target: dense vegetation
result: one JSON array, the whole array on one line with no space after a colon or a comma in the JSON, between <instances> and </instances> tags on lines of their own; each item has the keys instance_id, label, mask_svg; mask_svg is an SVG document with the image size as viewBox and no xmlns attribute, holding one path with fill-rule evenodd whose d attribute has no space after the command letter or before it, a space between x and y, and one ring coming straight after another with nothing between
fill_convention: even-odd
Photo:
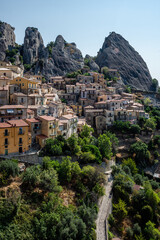
<instances>
[{"instance_id":1,"label":"dense vegetation","mask_svg":"<svg viewBox=\"0 0 160 240\"><path fill-rule=\"evenodd\" d=\"M101 135L100 134L98 138L93 137L92 132L93 134L94 130L86 125L84 125L82 131L78 134L80 135L74 134L69 138L66 141L63 136L59 136L53 140L54 139L48 139L45 146L40 153L40 156L59 156L63 155L64 156L66 155L71 156L75 158L80 162L78 163L101 163L103 159L111 159L111 156L116 152L116 148L118 144L118 139L114 136L116 135L109 132L107 132Z\"/></svg>"},{"instance_id":2,"label":"dense vegetation","mask_svg":"<svg viewBox=\"0 0 160 240\"><path fill-rule=\"evenodd\" d=\"M16 161L9 160L1 161L0 166L1 185L0 192L0 239L10 240L27 239L43 239L41 240L50 239L64 239L80 239L96 239L95 234L95 221L97 213L97 199L104 193L103 184L105 180L103 175L99 169L90 166L86 166L81 169L78 162L71 162L69 157L64 158L60 164L58 161L51 161L49 157L44 157L42 165L28 167L25 172L19 175L18 166ZM66 203L67 196L69 200L73 200L69 203ZM73 193L70 196L68 192Z\"/></svg>"},{"instance_id":3,"label":"dense vegetation","mask_svg":"<svg viewBox=\"0 0 160 240\"><path fill-rule=\"evenodd\" d=\"M150 180L141 173L138 173L138 169L134 160L128 159L129 160L124 160L122 164L113 168L114 181L113 186L113 214L110 215L109 220L110 228L113 233L117 233L125 239L132 240L132 239L147 240L153 239L154 240L160 239L160 232L158 229L160 222L160 197L159 190L160 184L153 180ZM112 235L110 232L110 236Z\"/></svg>"}]
</instances>

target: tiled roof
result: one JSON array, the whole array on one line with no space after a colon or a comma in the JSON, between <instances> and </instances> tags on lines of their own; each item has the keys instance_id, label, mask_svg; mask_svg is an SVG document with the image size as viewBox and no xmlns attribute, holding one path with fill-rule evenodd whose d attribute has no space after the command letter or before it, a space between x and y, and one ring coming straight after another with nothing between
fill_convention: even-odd
<instances>
[{"instance_id":1,"label":"tiled roof","mask_svg":"<svg viewBox=\"0 0 160 240\"><path fill-rule=\"evenodd\" d=\"M26 121L33 123L37 123L41 122L37 119L33 118L29 119L26 119Z\"/></svg>"},{"instance_id":2,"label":"tiled roof","mask_svg":"<svg viewBox=\"0 0 160 240\"><path fill-rule=\"evenodd\" d=\"M26 106L20 105L3 105L5 106L1 106L0 109L0 110L3 109L17 109L20 108L18 109L24 108L28 108Z\"/></svg>"},{"instance_id":3,"label":"tiled roof","mask_svg":"<svg viewBox=\"0 0 160 240\"><path fill-rule=\"evenodd\" d=\"M45 116L39 116L39 118L47 121L51 121L56 120L55 117L49 116L43 115Z\"/></svg>"},{"instance_id":4,"label":"tiled roof","mask_svg":"<svg viewBox=\"0 0 160 240\"><path fill-rule=\"evenodd\" d=\"M66 115L62 115L63 118L70 119L77 117L76 115L68 114Z\"/></svg>"},{"instance_id":5,"label":"tiled roof","mask_svg":"<svg viewBox=\"0 0 160 240\"><path fill-rule=\"evenodd\" d=\"M11 126L11 125L5 122L4 123L0 123L0 128L10 128Z\"/></svg>"},{"instance_id":6,"label":"tiled roof","mask_svg":"<svg viewBox=\"0 0 160 240\"><path fill-rule=\"evenodd\" d=\"M6 122L12 125L15 125L17 127L25 127L29 125L24 121L25 120L20 119L16 120L10 120Z\"/></svg>"}]
</instances>

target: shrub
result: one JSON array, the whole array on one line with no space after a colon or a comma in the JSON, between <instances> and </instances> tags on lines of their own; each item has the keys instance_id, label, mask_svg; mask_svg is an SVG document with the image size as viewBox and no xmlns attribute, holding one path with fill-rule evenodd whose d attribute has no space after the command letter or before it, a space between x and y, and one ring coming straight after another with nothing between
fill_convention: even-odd
<instances>
[{"instance_id":1,"label":"shrub","mask_svg":"<svg viewBox=\"0 0 160 240\"><path fill-rule=\"evenodd\" d=\"M9 178L10 176L14 177L19 174L18 162L16 162L12 160L4 160L0 162L0 172L2 173L6 173L6 177Z\"/></svg>"}]
</instances>

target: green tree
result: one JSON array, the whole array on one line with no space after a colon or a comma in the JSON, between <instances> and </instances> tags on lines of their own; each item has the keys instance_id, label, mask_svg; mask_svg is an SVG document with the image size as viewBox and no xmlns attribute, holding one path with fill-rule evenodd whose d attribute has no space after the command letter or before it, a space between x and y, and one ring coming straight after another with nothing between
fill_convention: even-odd
<instances>
[{"instance_id":1,"label":"green tree","mask_svg":"<svg viewBox=\"0 0 160 240\"><path fill-rule=\"evenodd\" d=\"M79 150L81 150L79 145L78 144L78 136L74 134L71 134L73 135L69 138L67 140L68 145L72 155L79 154L77 153L81 151Z\"/></svg>"},{"instance_id":2,"label":"green tree","mask_svg":"<svg viewBox=\"0 0 160 240\"><path fill-rule=\"evenodd\" d=\"M148 150L148 146L144 143L141 141L139 141L131 145L130 150L131 153L134 154L135 154L135 160L137 163L138 164L143 164L143 165L145 164L146 166L146 160L147 162L150 158L150 152Z\"/></svg>"},{"instance_id":3,"label":"green tree","mask_svg":"<svg viewBox=\"0 0 160 240\"><path fill-rule=\"evenodd\" d=\"M83 137L89 138L92 134L93 132L94 134L94 129L88 126L89 125L84 125L81 132L80 133L80 137L85 138Z\"/></svg>"},{"instance_id":4,"label":"green tree","mask_svg":"<svg viewBox=\"0 0 160 240\"><path fill-rule=\"evenodd\" d=\"M107 137L109 137L110 140L112 145L113 152L116 153L119 142L119 141L115 134L108 131L105 132L105 133Z\"/></svg>"},{"instance_id":5,"label":"green tree","mask_svg":"<svg viewBox=\"0 0 160 240\"><path fill-rule=\"evenodd\" d=\"M159 240L160 238L160 231L159 230L155 228L155 224L153 222L149 221L146 223L146 226L144 230L145 231L145 235L147 239Z\"/></svg>"},{"instance_id":6,"label":"green tree","mask_svg":"<svg viewBox=\"0 0 160 240\"><path fill-rule=\"evenodd\" d=\"M15 177L17 174L18 176L19 170L18 165L18 161L8 160L3 160L1 161L0 162L0 171L3 175L5 172L5 175L8 179L10 176Z\"/></svg>"},{"instance_id":7,"label":"green tree","mask_svg":"<svg viewBox=\"0 0 160 240\"><path fill-rule=\"evenodd\" d=\"M137 173L138 171L137 166L136 168L136 164L134 160L130 158L126 159L128 160L123 160L122 165L122 167L127 166L129 167L131 172L133 175Z\"/></svg>"},{"instance_id":8,"label":"green tree","mask_svg":"<svg viewBox=\"0 0 160 240\"><path fill-rule=\"evenodd\" d=\"M144 128L146 128L149 129L147 128L154 130L156 129L156 120L153 118L149 118L148 120L147 118L145 125L144 123Z\"/></svg>"},{"instance_id":9,"label":"green tree","mask_svg":"<svg viewBox=\"0 0 160 240\"><path fill-rule=\"evenodd\" d=\"M128 212L126 208L126 203L122 200L120 198L117 204L113 204L113 212L116 217L118 220L119 221L121 222L128 214Z\"/></svg>"},{"instance_id":10,"label":"green tree","mask_svg":"<svg viewBox=\"0 0 160 240\"><path fill-rule=\"evenodd\" d=\"M109 137L105 134L101 135L98 137L98 146L100 151L102 155L102 157L104 157L108 159L110 159L112 155L112 145Z\"/></svg>"},{"instance_id":11,"label":"green tree","mask_svg":"<svg viewBox=\"0 0 160 240\"><path fill-rule=\"evenodd\" d=\"M27 168L23 175L22 179L23 183L23 185L25 185L27 187L35 187L37 183L38 184L40 180L40 175L41 171L40 166L32 166L28 168Z\"/></svg>"}]
</instances>

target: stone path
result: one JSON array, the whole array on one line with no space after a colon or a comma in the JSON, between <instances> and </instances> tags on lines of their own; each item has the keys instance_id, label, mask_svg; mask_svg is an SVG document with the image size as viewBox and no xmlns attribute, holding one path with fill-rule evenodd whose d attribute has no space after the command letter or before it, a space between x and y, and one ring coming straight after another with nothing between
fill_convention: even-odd
<instances>
[{"instance_id":1,"label":"stone path","mask_svg":"<svg viewBox=\"0 0 160 240\"><path fill-rule=\"evenodd\" d=\"M109 176L108 177L109 180L105 187L105 195L102 197L99 209L98 216L96 222L96 226L97 240L106 240L107 238L107 231L106 220L111 212L112 206L112 191L113 179L111 175ZM110 162L109 166L107 170L108 170L112 169L110 167L115 164L114 161L110 161Z\"/></svg>"}]
</instances>

